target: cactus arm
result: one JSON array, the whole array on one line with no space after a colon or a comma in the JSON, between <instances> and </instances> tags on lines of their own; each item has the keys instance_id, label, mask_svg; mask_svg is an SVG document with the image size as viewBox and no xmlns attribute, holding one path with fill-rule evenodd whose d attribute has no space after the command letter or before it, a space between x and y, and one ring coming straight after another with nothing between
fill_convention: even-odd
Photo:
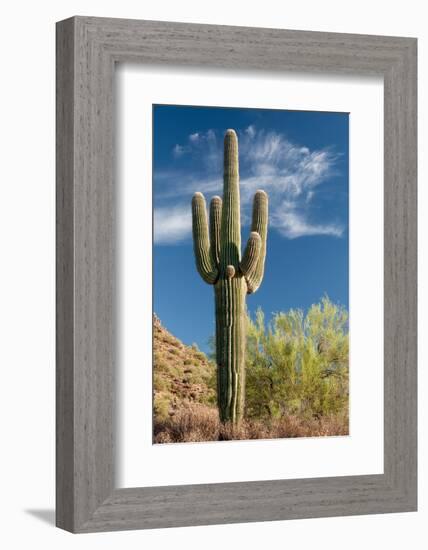
<instances>
[{"instance_id":1,"label":"cactus arm","mask_svg":"<svg viewBox=\"0 0 428 550\"><path fill-rule=\"evenodd\" d=\"M228 129L225 135L224 144L224 179L223 202L221 225L221 265L220 272L223 273L227 265L239 266L241 245L240 208L239 177L238 144L238 140L235 131Z\"/></svg>"},{"instance_id":2,"label":"cactus arm","mask_svg":"<svg viewBox=\"0 0 428 550\"><path fill-rule=\"evenodd\" d=\"M251 274L247 276L248 294L255 292L259 287L262 281L264 273L264 268L266 252L266 245L268 225L268 199L267 195L264 191L258 190L254 196L252 222L251 231L259 234L261 239L261 247L257 263Z\"/></svg>"},{"instance_id":3,"label":"cactus arm","mask_svg":"<svg viewBox=\"0 0 428 550\"><path fill-rule=\"evenodd\" d=\"M250 236L247 243L240 265L240 269L243 274L247 279L251 279L254 274L257 267L260 254L262 246L262 241L260 235L256 232L251 232Z\"/></svg>"},{"instance_id":4,"label":"cactus arm","mask_svg":"<svg viewBox=\"0 0 428 550\"><path fill-rule=\"evenodd\" d=\"M212 261L214 265L219 266L220 258L220 237L221 223L222 205L222 201L220 197L214 196L211 201L210 206L210 252Z\"/></svg>"},{"instance_id":5,"label":"cactus arm","mask_svg":"<svg viewBox=\"0 0 428 550\"><path fill-rule=\"evenodd\" d=\"M193 239L194 251L197 269L203 280L209 284L214 284L218 277L218 271L217 266L213 263L210 251L210 245L208 233L208 228L206 206L204 196L198 192L194 194L192 201L192 219Z\"/></svg>"}]
</instances>

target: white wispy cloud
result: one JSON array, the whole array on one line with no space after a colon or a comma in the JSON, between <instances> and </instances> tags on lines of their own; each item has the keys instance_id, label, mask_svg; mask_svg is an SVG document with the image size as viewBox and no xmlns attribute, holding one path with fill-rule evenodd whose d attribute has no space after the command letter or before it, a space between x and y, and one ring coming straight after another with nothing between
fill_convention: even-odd
<instances>
[{"instance_id":1,"label":"white wispy cloud","mask_svg":"<svg viewBox=\"0 0 428 550\"><path fill-rule=\"evenodd\" d=\"M343 234L343 227L334 220L315 221L312 207L316 206L317 188L337 173L338 156L330 149L312 150L306 146L293 143L283 134L258 128L253 124L237 132L239 137L242 220L244 224L250 221L252 201L255 190L262 188L268 193L270 205L270 225L286 238L292 239L303 236L324 235L339 237ZM166 186L158 195L161 200L169 201L172 197L183 200L182 204L155 210L155 242L176 242L191 234L191 221L189 199L195 191L202 191L208 200L212 194L222 194L222 137L213 130L204 132L196 131L190 134L184 144L176 144L171 154L178 160L186 154L186 170L177 170L174 186Z\"/></svg>"},{"instance_id":2,"label":"white wispy cloud","mask_svg":"<svg viewBox=\"0 0 428 550\"><path fill-rule=\"evenodd\" d=\"M178 158L182 156L187 153L190 153L191 151L191 147L187 146L179 145L181 144L176 144L173 149L173 153L174 157Z\"/></svg>"},{"instance_id":3,"label":"white wispy cloud","mask_svg":"<svg viewBox=\"0 0 428 550\"><path fill-rule=\"evenodd\" d=\"M158 207L154 209L154 240L155 244L160 244L175 243L180 241L187 237L191 230L192 223L191 220L190 204L170 207Z\"/></svg>"},{"instance_id":4,"label":"white wispy cloud","mask_svg":"<svg viewBox=\"0 0 428 550\"><path fill-rule=\"evenodd\" d=\"M271 215L271 223L282 235L289 239L294 239L300 237L307 236L324 235L328 236L341 237L344 230L343 226L337 223L331 223L323 224L311 223L303 211L299 212L296 206L292 203L286 201L284 204L278 206Z\"/></svg>"},{"instance_id":5,"label":"white wispy cloud","mask_svg":"<svg viewBox=\"0 0 428 550\"><path fill-rule=\"evenodd\" d=\"M196 160L203 162L206 170L215 171L221 166L222 159L221 140L218 139L214 130L210 129L204 132L195 132L188 135L186 143L180 144L175 144L173 151L173 155L176 159L188 154Z\"/></svg>"},{"instance_id":6,"label":"white wispy cloud","mask_svg":"<svg viewBox=\"0 0 428 550\"><path fill-rule=\"evenodd\" d=\"M254 125L249 125L244 131L249 137L251 140L255 135L256 133Z\"/></svg>"}]
</instances>

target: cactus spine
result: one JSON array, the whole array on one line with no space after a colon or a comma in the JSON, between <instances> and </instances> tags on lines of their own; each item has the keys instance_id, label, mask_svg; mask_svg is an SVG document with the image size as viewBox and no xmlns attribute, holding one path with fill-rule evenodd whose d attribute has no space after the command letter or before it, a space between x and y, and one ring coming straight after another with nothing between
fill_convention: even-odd
<instances>
[{"instance_id":1,"label":"cactus spine","mask_svg":"<svg viewBox=\"0 0 428 550\"><path fill-rule=\"evenodd\" d=\"M193 238L195 258L197 270L205 282L214 286L215 302L216 333L217 391L219 412L221 421L238 424L244 413L245 370L246 320L245 296L258 290L263 277L265 260L268 217L268 198L264 191L257 191L254 198L251 233L241 259L241 238L238 141L235 130L227 130L224 140L224 179L223 200L215 195L210 204L209 230L204 196L198 192L194 194L192 201Z\"/></svg>"}]
</instances>

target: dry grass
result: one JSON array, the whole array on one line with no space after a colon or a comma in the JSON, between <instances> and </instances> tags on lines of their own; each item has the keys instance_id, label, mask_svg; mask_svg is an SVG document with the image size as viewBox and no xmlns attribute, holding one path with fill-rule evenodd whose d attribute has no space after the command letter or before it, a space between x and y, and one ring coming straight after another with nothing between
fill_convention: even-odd
<instances>
[{"instance_id":1,"label":"dry grass","mask_svg":"<svg viewBox=\"0 0 428 550\"><path fill-rule=\"evenodd\" d=\"M200 442L234 440L267 439L348 435L349 425L347 416L328 416L317 418L304 419L294 416L289 416L267 422L244 420L238 429L230 425L223 425L219 422L218 411L214 408L195 403L181 408L164 420L155 419L154 432L154 443Z\"/></svg>"}]
</instances>

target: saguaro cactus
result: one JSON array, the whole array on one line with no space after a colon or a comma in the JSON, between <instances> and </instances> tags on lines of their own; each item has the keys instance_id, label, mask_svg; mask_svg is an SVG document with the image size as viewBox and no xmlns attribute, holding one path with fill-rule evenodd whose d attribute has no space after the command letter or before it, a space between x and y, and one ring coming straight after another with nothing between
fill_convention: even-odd
<instances>
[{"instance_id":1,"label":"saguaro cactus","mask_svg":"<svg viewBox=\"0 0 428 550\"><path fill-rule=\"evenodd\" d=\"M258 290L263 278L266 248L268 213L268 198L265 192L260 190L255 193L253 207L251 232L244 253L241 259L241 238L238 141L235 131L228 129L224 139L224 179L223 200L215 195L210 204L209 230L204 196L198 192L194 194L192 201L193 234L194 250L197 270L205 282L214 286L215 302L216 330L217 392L220 418L222 422L239 423L244 410L246 325L245 296Z\"/></svg>"}]
</instances>

